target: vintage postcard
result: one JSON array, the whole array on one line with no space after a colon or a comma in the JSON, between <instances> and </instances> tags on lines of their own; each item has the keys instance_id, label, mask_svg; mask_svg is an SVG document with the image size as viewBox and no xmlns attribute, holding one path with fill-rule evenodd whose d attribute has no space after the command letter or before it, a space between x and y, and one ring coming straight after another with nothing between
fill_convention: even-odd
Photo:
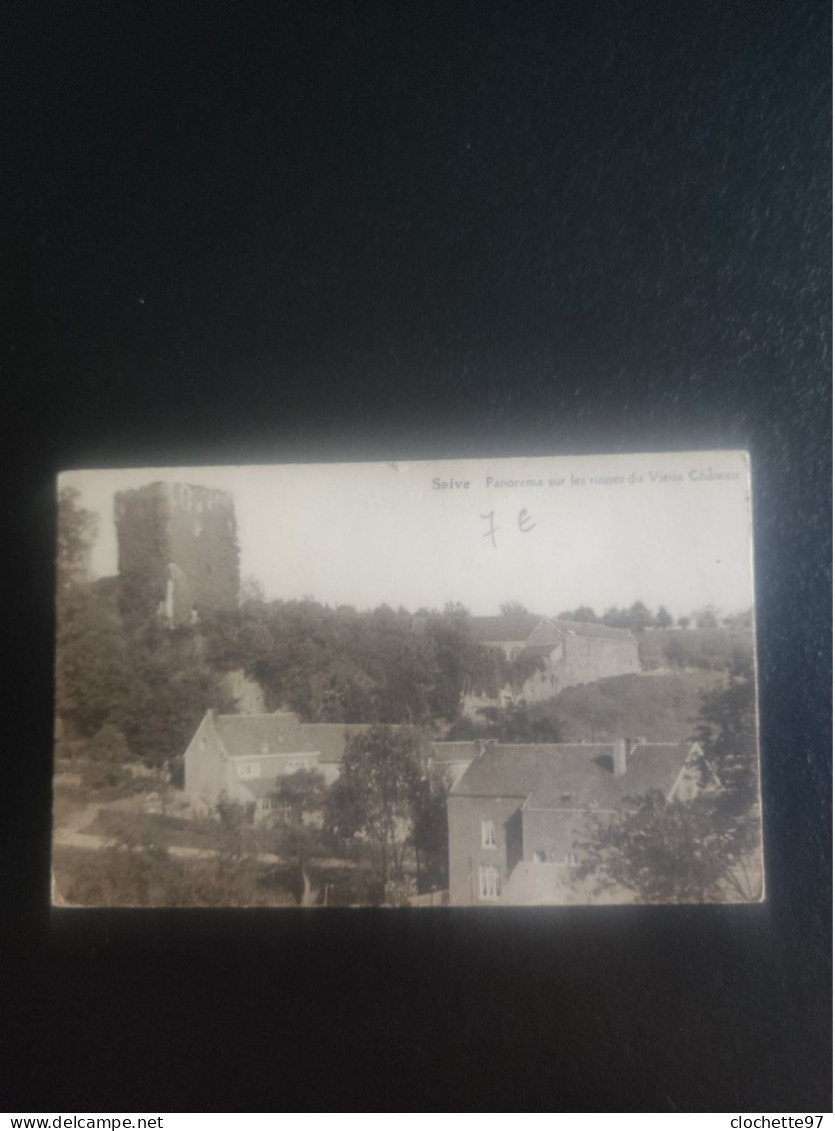
<instances>
[{"instance_id":1,"label":"vintage postcard","mask_svg":"<svg viewBox=\"0 0 835 1131\"><path fill-rule=\"evenodd\" d=\"M52 902L61 907L479 907L757 902L764 893L758 758L749 462L745 452L711 452L338 465L178 468L66 472L58 484L56 705Z\"/></svg>"}]
</instances>

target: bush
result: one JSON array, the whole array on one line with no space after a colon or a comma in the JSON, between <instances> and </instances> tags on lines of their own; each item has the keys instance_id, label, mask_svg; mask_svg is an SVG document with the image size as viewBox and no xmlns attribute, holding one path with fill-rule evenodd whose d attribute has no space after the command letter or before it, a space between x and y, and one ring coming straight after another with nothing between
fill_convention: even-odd
<instances>
[{"instance_id":1,"label":"bush","mask_svg":"<svg viewBox=\"0 0 835 1131\"><path fill-rule=\"evenodd\" d=\"M644 670L653 670L661 667L686 668L697 668L716 671L733 671L750 664L753 653L753 632L744 626L727 628L704 628L688 630L655 630L638 636L639 659Z\"/></svg>"}]
</instances>

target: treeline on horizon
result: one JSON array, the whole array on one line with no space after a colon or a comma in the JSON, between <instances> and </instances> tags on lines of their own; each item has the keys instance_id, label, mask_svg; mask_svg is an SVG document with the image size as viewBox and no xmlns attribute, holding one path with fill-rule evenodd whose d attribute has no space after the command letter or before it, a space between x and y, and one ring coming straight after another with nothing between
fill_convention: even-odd
<instances>
[{"instance_id":1,"label":"treeline on horizon","mask_svg":"<svg viewBox=\"0 0 835 1131\"><path fill-rule=\"evenodd\" d=\"M580 623L592 623L639 632L649 629L689 628L714 629L719 627L750 628L753 622L752 611L749 609L739 613L724 615L712 604L695 610L690 616L681 616L675 620L662 604L654 614L642 601L637 601L627 608L608 607L599 617L588 605L558 613L555 619L572 621Z\"/></svg>"},{"instance_id":2,"label":"treeline on horizon","mask_svg":"<svg viewBox=\"0 0 835 1131\"><path fill-rule=\"evenodd\" d=\"M291 709L306 721L338 723L408 723L448 735L460 720L463 696L474 693L497 699L501 687L520 688L542 661L507 659L501 651L476 643L469 629L467 609L459 605L428 617L420 634L413 631L412 614L383 606L367 611L327 607L313 600L265 602L251 597L235 610L205 613L196 624L170 629L153 619L129 630L119 612L117 578L75 587L64 595L58 627L57 708L64 738L83 742L91 754L122 751L119 761L131 756L158 764L181 755L208 706L230 714L236 706L223 677L238 670L261 686L267 710ZM724 668L733 672L744 662L737 633L647 632L638 644L644 666ZM558 741L558 731L533 722L519 705L491 711L480 729L504 741Z\"/></svg>"},{"instance_id":3,"label":"treeline on horizon","mask_svg":"<svg viewBox=\"0 0 835 1131\"><path fill-rule=\"evenodd\" d=\"M417 610L425 619L420 633L414 632L412 613L383 606L362 612L343 605L334 609L312 599L266 601L257 583L245 583L238 609L205 613L195 624L171 629L152 616L139 624L121 616L119 578L87 582L80 567L93 532L92 517L71 500L61 508L59 527L56 704L59 753L81 752L104 761L123 762L133 757L158 766L182 755L207 707L233 713L237 707L225 677L237 670L259 683L268 710L291 709L307 722L410 724L445 734L460 720L464 695L475 694L497 699L501 687L521 688L542 661L507 659L501 651L477 644L468 626L469 613L465 606L449 604L441 611ZM540 735L519 707L494 713L486 728L504 741L558 740L555 729ZM642 623L615 627L663 627L638 601L630 610L608 610L599 621L588 607L571 611L569 619L609 623L622 613ZM672 661L675 666L732 666L724 660L679 643ZM509 615L527 612L515 601L501 607ZM681 639L694 633L670 633Z\"/></svg>"}]
</instances>

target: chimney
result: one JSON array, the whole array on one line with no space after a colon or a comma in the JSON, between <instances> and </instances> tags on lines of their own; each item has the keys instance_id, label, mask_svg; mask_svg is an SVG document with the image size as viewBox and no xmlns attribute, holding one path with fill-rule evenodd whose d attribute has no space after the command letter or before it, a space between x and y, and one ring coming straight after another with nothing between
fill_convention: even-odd
<instances>
[{"instance_id":1,"label":"chimney","mask_svg":"<svg viewBox=\"0 0 835 1131\"><path fill-rule=\"evenodd\" d=\"M209 708L207 711L207 715L209 719L212 724L216 723L217 719L217 710L214 708Z\"/></svg>"},{"instance_id":2,"label":"chimney","mask_svg":"<svg viewBox=\"0 0 835 1131\"><path fill-rule=\"evenodd\" d=\"M615 777L620 777L625 774L627 767L627 748L625 739L616 739L613 743L613 773Z\"/></svg>"}]
</instances>

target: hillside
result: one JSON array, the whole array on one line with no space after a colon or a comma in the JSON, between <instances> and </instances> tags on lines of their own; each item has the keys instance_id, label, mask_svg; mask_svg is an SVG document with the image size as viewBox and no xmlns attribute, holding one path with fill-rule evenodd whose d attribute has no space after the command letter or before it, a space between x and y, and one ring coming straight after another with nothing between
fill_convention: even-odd
<instances>
[{"instance_id":1,"label":"hillside","mask_svg":"<svg viewBox=\"0 0 835 1131\"><path fill-rule=\"evenodd\" d=\"M701 697L704 692L722 684L726 677L725 673L698 669L687 669L680 672L632 674L604 679L594 683L567 689L554 699L528 708L532 719L547 719L558 723L563 741L610 740L616 737L644 737L650 741L684 740L692 736L701 710Z\"/></svg>"},{"instance_id":2,"label":"hillside","mask_svg":"<svg viewBox=\"0 0 835 1131\"><path fill-rule=\"evenodd\" d=\"M663 668L726 670L745 668L752 662L754 637L751 627L722 627L718 628L692 629L684 631L673 629L657 629L636 633L639 657L643 670L648 671Z\"/></svg>"}]
</instances>

